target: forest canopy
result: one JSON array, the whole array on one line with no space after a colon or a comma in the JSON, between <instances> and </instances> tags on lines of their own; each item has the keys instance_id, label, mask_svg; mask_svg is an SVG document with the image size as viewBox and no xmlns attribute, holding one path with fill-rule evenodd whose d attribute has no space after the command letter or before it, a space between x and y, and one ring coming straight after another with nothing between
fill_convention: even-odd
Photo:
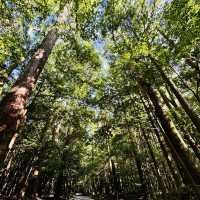
<instances>
[{"instance_id":1,"label":"forest canopy","mask_svg":"<svg viewBox=\"0 0 200 200\"><path fill-rule=\"evenodd\" d=\"M197 199L200 192L200 58L200 1L196 0L41 0L0 0L0 199L46 199L51 194L53 199L70 199L77 191L97 199Z\"/></svg>"}]
</instances>

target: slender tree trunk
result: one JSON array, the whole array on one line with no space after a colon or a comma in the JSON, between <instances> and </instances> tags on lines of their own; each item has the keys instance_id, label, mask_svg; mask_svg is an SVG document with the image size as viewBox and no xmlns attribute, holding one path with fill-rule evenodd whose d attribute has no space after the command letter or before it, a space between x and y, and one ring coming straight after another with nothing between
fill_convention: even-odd
<instances>
[{"instance_id":1,"label":"slender tree trunk","mask_svg":"<svg viewBox=\"0 0 200 200\"><path fill-rule=\"evenodd\" d=\"M164 195L166 191L165 189L165 186L162 179L159 171L159 167L158 162L157 162L155 157L154 154L153 150L150 143L149 144L149 140L146 134L146 133L142 127L140 128L141 130L143 135L149 150L150 155L152 159L154 166L155 174L158 181L159 187Z\"/></svg>"},{"instance_id":2,"label":"slender tree trunk","mask_svg":"<svg viewBox=\"0 0 200 200\"><path fill-rule=\"evenodd\" d=\"M32 171L32 166L28 166L27 174L24 174L22 178L18 184L19 190L18 195L18 199L24 199L26 190L28 186L28 181Z\"/></svg>"},{"instance_id":3,"label":"slender tree trunk","mask_svg":"<svg viewBox=\"0 0 200 200\"><path fill-rule=\"evenodd\" d=\"M152 87L147 83L143 80L142 81L141 78L139 83L141 87L149 97L153 104L155 109L155 114L158 118L166 134L173 146L177 153L182 164L183 169L185 169L185 173L186 175L193 185L200 184L200 172L199 170L193 162L190 156L190 153L188 148L181 136L170 119L169 119L161 105L158 97L156 93Z\"/></svg>"},{"instance_id":4,"label":"slender tree trunk","mask_svg":"<svg viewBox=\"0 0 200 200\"><path fill-rule=\"evenodd\" d=\"M157 138L159 143L164 156L166 160L170 171L173 177L175 184L176 182L176 185L177 189L180 185L179 177L177 175L174 171L173 165L170 159L169 160L169 155L165 147L165 145L159 133L158 128L157 128L153 119L150 112L142 98L142 100L143 104L146 111L152 127Z\"/></svg>"},{"instance_id":5,"label":"slender tree trunk","mask_svg":"<svg viewBox=\"0 0 200 200\"><path fill-rule=\"evenodd\" d=\"M154 114L153 113L153 118L156 122L159 127L159 128L162 132L164 139L164 140L166 144L169 148L171 152L171 154L178 170L185 185L190 185L191 183L191 182L187 175L188 171L183 167L182 167L183 165L181 161L180 157L176 151L176 150L166 134L165 135L165 130L164 132L162 125L156 120L158 119L156 115Z\"/></svg>"},{"instance_id":6,"label":"slender tree trunk","mask_svg":"<svg viewBox=\"0 0 200 200\"><path fill-rule=\"evenodd\" d=\"M117 189L117 185L116 170L115 165L113 159L109 159L111 160L109 161L111 174L110 173L111 182L112 190L112 194L113 192L115 196L116 195Z\"/></svg>"},{"instance_id":7,"label":"slender tree trunk","mask_svg":"<svg viewBox=\"0 0 200 200\"><path fill-rule=\"evenodd\" d=\"M155 65L159 71L163 79L170 88L178 100L182 107L189 117L193 123L195 127L196 127L198 132L200 133L200 119L197 114L190 106L183 96L182 95L178 90L172 81L172 80L169 79L162 69L162 68L158 62L157 60L152 57L150 57L152 61Z\"/></svg>"},{"instance_id":8,"label":"slender tree trunk","mask_svg":"<svg viewBox=\"0 0 200 200\"><path fill-rule=\"evenodd\" d=\"M63 176L63 171L61 170L58 175L55 185L55 198L54 196L55 200L59 200L61 195L62 190Z\"/></svg>"},{"instance_id":9,"label":"slender tree trunk","mask_svg":"<svg viewBox=\"0 0 200 200\"><path fill-rule=\"evenodd\" d=\"M183 126L183 125L180 121L180 119L175 110L171 110L171 107L167 98L166 97L165 93L160 88L159 92L161 95L164 101L171 113L174 118L179 125L181 131L183 132L184 136L183 136L187 141L194 152L197 158L200 160L200 151L195 143L191 137L190 134L189 135Z\"/></svg>"},{"instance_id":10,"label":"slender tree trunk","mask_svg":"<svg viewBox=\"0 0 200 200\"><path fill-rule=\"evenodd\" d=\"M134 144L133 142L133 150L132 148L133 153L132 153L135 160L139 176L142 187L142 191L144 195L144 199L146 200L148 195L148 189L144 174L142 168L142 163L138 153L137 147L136 149ZM130 126L127 126L127 130L131 133L131 131L129 127ZM134 141L132 137L131 136L133 135L130 135L130 138L132 142ZM125 120L128 125L128 121L126 117L125 116Z\"/></svg>"},{"instance_id":11,"label":"slender tree trunk","mask_svg":"<svg viewBox=\"0 0 200 200\"><path fill-rule=\"evenodd\" d=\"M147 199L147 196L148 190L144 175L142 168L142 163L137 151L134 147L133 149L133 153L135 160L139 176L142 187L142 191L144 194L144 199Z\"/></svg>"},{"instance_id":12,"label":"slender tree trunk","mask_svg":"<svg viewBox=\"0 0 200 200\"><path fill-rule=\"evenodd\" d=\"M175 98L174 93L173 95L169 88L169 86L166 86L167 93L169 94L170 102L173 106L174 108L178 108L178 106L175 100Z\"/></svg>"},{"instance_id":13,"label":"slender tree trunk","mask_svg":"<svg viewBox=\"0 0 200 200\"><path fill-rule=\"evenodd\" d=\"M42 71L47 60L55 44L57 37L57 30L58 29L54 28L49 31L47 35L42 42L40 46L28 64L25 73L18 78L11 90L11 92L6 95L3 99L0 105L0 161L3 161L5 157L7 151L12 148L17 135L16 134L18 129L21 125L25 119L26 113L26 105L29 99L32 90L36 84L39 76Z\"/></svg>"}]
</instances>

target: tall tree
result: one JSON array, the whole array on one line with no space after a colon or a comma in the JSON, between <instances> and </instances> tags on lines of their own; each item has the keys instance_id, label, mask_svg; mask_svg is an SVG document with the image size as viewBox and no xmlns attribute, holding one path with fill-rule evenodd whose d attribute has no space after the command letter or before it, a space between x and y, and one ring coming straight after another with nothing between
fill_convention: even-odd
<instances>
[{"instance_id":1,"label":"tall tree","mask_svg":"<svg viewBox=\"0 0 200 200\"><path fill-rule=\"evenodd\" d=\"M57 30L58 29L54 28L50 30L38 49L28 64L25 73L21 76L17 80L9 93L5 96L1 102L0 108L1 112L0 117L0 134L1 132L0 141L0 156L2 162L6 153L12 146L17 135L17 131L20 126L25 119L26 113L26 106L28 99L30 96L31 92L35 85L41 72L42 72L44 66L55 44L57 37Z\"/></svg>"}]
</instances>

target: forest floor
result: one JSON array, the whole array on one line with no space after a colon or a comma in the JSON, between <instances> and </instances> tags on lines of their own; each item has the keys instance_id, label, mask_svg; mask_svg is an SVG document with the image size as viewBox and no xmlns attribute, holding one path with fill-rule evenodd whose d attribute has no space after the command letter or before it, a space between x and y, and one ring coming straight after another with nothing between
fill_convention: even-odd
<instances>
[{"instance_id":1,"label":"forest floor","mask_svg":"<svg viewBox=\"0 0 200 200\"><path fill-rule=\"evenodd\" d=\"M79 193L78 193L72 197L73 198L69 200L95 200L93 199L92 198L88 196L84 196L83 194Z\"/></svg>"},{"instance_id":2,"label":"forest floor","mask_svg":"<svg viewBox=\"0 0 200 200\"><path fill-rule=\"evenodd\" d=\"M94 197L96 196L91 197L84 195L80 193L77 193L77 194L73 196L70 200L117 200L115 199L120 200L142 200L144 199L144 195L140 193L136 194L129 194L121 196L121 195L117 197L115 196L116 197L108 195L104 196L98 196Z\"/></svg>"}]
</instances>

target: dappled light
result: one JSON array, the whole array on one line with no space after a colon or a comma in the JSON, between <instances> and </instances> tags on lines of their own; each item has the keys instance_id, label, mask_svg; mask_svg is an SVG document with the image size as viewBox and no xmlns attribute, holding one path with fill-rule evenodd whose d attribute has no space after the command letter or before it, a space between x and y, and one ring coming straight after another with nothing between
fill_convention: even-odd
<instances>
[{"instance_id":1,"label":"dappled light","mask_svg":"<svg viewBox=\"0 0 200 200\"><path fill-rule=\"evenodd\" d=\"M47 0L43 1L33 0L2 0L0 4L0 189L0 199L5 200L131 200L198 200L200 193L200 40L200 2L196 0L107 0Z\"/></svg>"}]
</instances>

